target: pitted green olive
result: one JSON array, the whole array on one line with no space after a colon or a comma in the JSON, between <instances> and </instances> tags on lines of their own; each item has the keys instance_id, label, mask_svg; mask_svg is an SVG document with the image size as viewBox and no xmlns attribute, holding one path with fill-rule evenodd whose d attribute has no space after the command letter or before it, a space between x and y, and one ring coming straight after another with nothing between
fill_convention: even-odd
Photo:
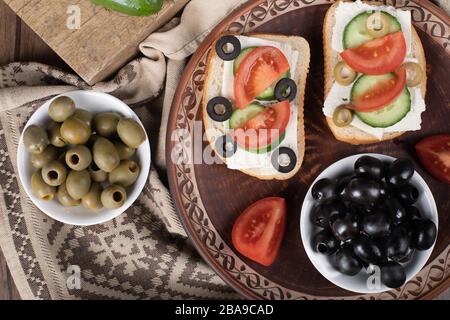
<instances>
[{"instance_id":1,"label":"pitted green olive","mask_svg":"<svg viewBox=\"0 0 450 320\"><path fill-rule=\"evenodd\" d=\"M48 111L49 115L52 119L53 120L57 122L62 122L72 116L75 111L75 102L70 98L66 96L62 96L53 100L50 105Z\"/></svg>"},{"instance_id":2,"label":"pitted green olive","mask_svg":"<svg viewBox=\"0 0 450 320\"><path fill-rule=\"evenodd\" d=\"M92 162L92 158L91 151L86 146L82 145L76 145L66 152L65 159L66 164L72 169L78 171L84 170L85 169L89 167L89 166Z\"/></svg>"},{"instance_id":3,"label":"pitted green olive","mask_svg":"<svg viewBox=\"0 0 450 320\"><path fill-rule=\"evenodd\" d=\"M68 193L66 187L66 183L64 183L58 187L57 194L57 198L58 200L61 204L62 205L66 207L71 207L80 205L81 201L82 200L76 200L71 197Z\"/></svg>"},{"instance_id":4,"label":"pitted green olive","mask_svg":"<svg viewBox=\"0 0 450 320\"><path fill-rule=\"evenodd\" d=\"M126 192L124 188L118 185L110 185L110 186L103 190L101 194L101 201L104 207L108 209L114 209L118 208L122 206L126 200L127 196Z\"/></svg>"},{"instance_id":5,"label":"pitted green olive","mask_svg":"<svg viewBox=\"0 0 450 320\"><path fill-rule=\"evenodd\" d=\"M93 158L96 165L101 169L106 172L111 172L119 165L120 159L117 151L113 144L106 138L101 137L94 143L93 150Z\"/></svg>"},{"instance_id":6,"label":"pitted green olive","mask_svg":"<svg viewBox=\"0 0 450 320\"><path fill-rule=\"evenodd\" d=\"M109 175L109 180L111 184L117 184L122 186L127 187L131 185L136 181L138 177L140 172L140 168L138 164L134 161L126 159L121 161L118 167L113 170Z\"/></svg>"},{"instance_id":7,"label":"pitted green olive","mask_svg":"<svg viewBox=\"0 0 450 320\"><path fill-rule=\"evenodd\" d=\"M41 170L38 170L32 175L31 180L31 187L33 194L37 197L42 200L48 201L53 199L55 195L56 191L56 188L51 186L47 185L43 179Z\"/></svg>"},{"instance_id":8,"label":"pitted green olive","mask_svg":"<svg viewBox=\"0 0 450 320\"><path fill-rule=\"evenodd\" d=\"M119 155L119 158L122 160L131 158L135 153L136 149L128 146L121 141L115 141L114 144Z\"/></svg>"},{"instance_id":9,"label":"pitted green olive","mask_svg":"<svg viewBox=\"0 0 450 320\"><path fill-rule=\"evenodd\" d=\"M29 125L25 130L23 137L23 141L26 148L30 153L34 154L38 154L43 152L48 145L48 136L46 130L36 125Z\"/></svg>"},{"instance_id":10,"label":"pitted green olive","mask_svg":"<svg viewBox=\"0 0 450 320\"><path fill-rule=\"evenodd\" d=\"M146 138L145 132L143 128L135 120L122 118L119 122L117 126L117 131L120 138L125 144L132 148L137 148L143 143Z\"/></svg>"},{"instance_id":11,"label":"pitted green olive","mask_svg":"<svg viewBox=\"0 0 450 320\"><path fill-rule=\"evenodd\" d=\"M66 181L66 186L68 193L72 198L76 200L80 199L89 192L91 184L91 180L89 172L86 170L79 171L71 170L68 175Z\"/></svg>"},{"instance_id":12,"label":"pitted green olive","mask_svg":"<svg viewBox=\"0 0 450 320\"><path fill-rule=\"evenodd\" d=\"M79 119L83 121L87 126L91 128L93 117L92 113L84 109L76 109L73 115L74 117Z\"/></svg>"},{"instance_id":13,"label":"pitted green olive","mask_svg":"<svg viewBox=\"0 0 450 320\"><path fill-rule=\"evenodd\" d=\"M90 209L96 210L101 209L103 205L102 204L100 198L101 192L101 188L99 184L95 182L91 184L91 187L88 193L82 197L82 204L85 208Z\"/></svg>"},{"instance_id":14,"label":"pitted green olive","mask_svg":"<svg viewBox=\"0 0 450 320\"><path fill-rule=\"evenodd\" d=\"M59 123L52 121L48 128L48 132L50 143L54 146L59 148L63 147L67 145L67 142L62 138L60 129L61 127L61 123Z\"/></svg>"},{"instance_id":15,"label":"pitted green olive","mask_svg":"<svg viewBox=\"0 0 450 320\"><path fill-rule=\"evenodd\" d=\"M42 177L45 183L49 185L50 186L58 186L65 182L67 175L67 170L65 166L62 162L56 160L46 165L42 170Z\"/></svg>"},{"instance_id":16,"label":"pitted green olive","mask_svg":"<svg viewBox=\"0 0 450 320\"><path fill-rule=\"evenodd\" d=\"M59 155L58 149L52 145L48 145L42 153L38 154L32 154L31 159L32 166L35 168L40 169L42 168L49 163L57 159Z\"/></svg>"},{"instance_id":17,"label":"pitted green olive","mask_svg":"<svg viewBox=\"0 0 450 320\"><path fill-rule=\"evenodd\" d=\"M119 121L121 118L119 114L112 112L106 112L95 115L93 122L94 122L94 128L97 134L98 134L105 137L110 137L116 134L117 130L117 125Z\"/></svg>"},{"instance_id":18,"label":"pitted green olive","mask_svg":"<svg viewBox=\"0 0 450 320\"><path fill-rule=\"evenodd\" d=\"M60 130L62 138L70 144L85 144L89 139L91 135L91 129L87 126L85 122L75 117L71 117L66 120L62 123Z\"/></svg>"},{"instance_id":19,"label":"pitted green olive","mask_svg":"<svg viewBox=\"0 0 450 320\"><path fill-rule=\"evenodd\" d=\"M95 163L96 162L92 162L88 170L91 176L91 179L96 182L102 182L106 181L108 177L108 173L107 173L99 168L98 167Z\"/></svg>"}]
</instances>

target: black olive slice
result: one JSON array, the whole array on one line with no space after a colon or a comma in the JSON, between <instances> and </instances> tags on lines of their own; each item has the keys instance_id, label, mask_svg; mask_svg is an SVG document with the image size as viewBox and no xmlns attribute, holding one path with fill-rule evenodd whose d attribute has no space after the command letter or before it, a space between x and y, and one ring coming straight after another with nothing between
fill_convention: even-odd
<instances>
[{"instance_id":1,"label":"black olive slice","mask_svg":"<svg viewBox=\"0 0 450 320\"><path fill-rule=\"evenodd\" d=\"M239 40L237 37L230 35L225 35L218 40L215 47L217 54L222 60L229 61L233 60L238 57L241 52L241 45Z\"/></svg>"},{"instance_id":2,"label":"black olive slice","mask_svg":"<svg viewBox=\"0 0 450 320\"><path fill-rule=\"evenodd\" d=\"M285 147L280 147L273 152L271 159L272 164L275 169L281 173L287 173L291 171L295 168L297 161L297 157L295 153L292 149Z\"/></svg>"},{"instance_id":3,"label":"black olive slice","mask_svg":"<svg viewBox=\"0 0 450 320\"><path fill-rule=\"evenodd\" d=\"M235 140L230 136L228 135L224 135L216 139L215 146L216 151L220 156L224 158L228 158L232 156L236 153L237 149L237 144Z\"/></svg>"},{"instance_id":4,"label":"black olive slice","mask_svg":"<svg viewBox=\"0 0 450 320\"><path fill-rule=\"evenodd\" d=\"M213 98L208 102L207 107L207 112L210 118L215 121L219 122L223 122L227 120L231 117L232 111L232 105L231 101L223 97L218 96Z\"/></svg>"},{"instance_id":5,"label":"black olive slice","mask_svg":"<svg viewBox=\"0 0 450 320\"><path fill-rule=\"evenodd\" d=\"M288 78L281 78L283 79L279 80L275 87L275 99L280 102L285 100L289 100L291 102L294 100L297 94L297 86L295 82L292 79Z\"/></svg>"}]
</instances>

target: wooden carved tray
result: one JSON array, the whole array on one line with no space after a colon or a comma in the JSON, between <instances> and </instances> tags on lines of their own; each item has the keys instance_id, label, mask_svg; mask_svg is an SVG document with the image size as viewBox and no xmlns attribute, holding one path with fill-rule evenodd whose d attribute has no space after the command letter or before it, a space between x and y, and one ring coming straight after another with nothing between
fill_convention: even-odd
<instances>
[{"instance_id":1,"label":"wooden carved tray","mask_svg":"<svg viewBox=\"0 0 450 320\"><path fill-rule=\"evenodd\" d=\"M436 180L423 170L415 155L413 145L423 137L432 134L450 132L450 19L444 12L426 0L387 0L388 4L411 11L414 24L424 45L428 63L427 111L423 115L423 130L405 134L396 140L367 146L354 146L336 141L327 126L321 110L323 102L323 72L322 27L325 13L333 0L252 0L224 20L208 37L193 56L181 80L171 111L167 135L167 163L171 190L179 213L187 231L201 255L225 281L247 298L268 299L405 299L432 298L450 286L450 201L449 186ZM299 219L302 202L308 187L321 171L339 159L350 155L365 152L381 153L397 157L409 157L415 162L416 168L429 185L437 202L439 214L439 234L435 248L425 268L413 279L398 290L372 295L359 295L339 288L327 281L311 264L303 248L300 236ZM225 165L189 164L176 164L171 161L171 154L179 152L178 148L181 144L189 154L193 153L191 140L194 129L194 121L202 121L201 103L206 59L213 40L224 31L274 33L303 36L310 42L312 57L306 90L305 107L306 149L303 165L298 174L288 181L262 181L232 170L228 170ZM279 195L285 197L288 203L288 220L286 233L278 258L270 268L263 267L238 254L231 245L231 231L233 223L240 213L254 201L270 195ZM178 129L185 129L188 134L179 136L172 142L172 133Z\"/></svg>"}]
</instances>

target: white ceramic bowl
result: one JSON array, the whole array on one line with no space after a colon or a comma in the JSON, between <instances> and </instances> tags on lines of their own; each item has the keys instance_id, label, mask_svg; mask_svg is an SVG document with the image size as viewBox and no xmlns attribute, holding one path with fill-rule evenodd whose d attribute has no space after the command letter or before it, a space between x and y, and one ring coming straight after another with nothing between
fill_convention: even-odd
<instances>
[{"instance_id":1,"label":"white ceramic bowl","mask_svg":"<svg viewBox=\"0 0 450 320\"><path fill-rule=\"evenodd\" d=\"M344 289L359 293L377 293L392 290L382 284L377 287L369 287L367 284L368 275L364 269L358 274L354 276L348 276L341 273L334 268L329 261L329 257L315 252L312 246L312 239L319 229L311 223L310 216L312 209L316 203L311 194L312 186L319 180L323 178L337 178L343 174L352 172L357 159L364 155L369 155L384 161L392 162L395 158L389 156L378 154L359 154L342 159L333 164L323 171L316 179L306 194L301 211L300 226L303 245L310 260L317 270L327 279L334 284ZM438 214L436 205L432 194L426 183L416 171L411 180L412 184L419 189L420 195L416 205L424 216L430 219L438 226ZM414 277L425 265L430 256L434 246L425 251L415 251L413 258L409 263L404 265L406 272L407 281Z\"/></svg>"},{"instance_id":2,"label":"white ceramic bowl","mask_svg":"<svg viewBox=\"0 0 450 320\"><path fill-rule=\"evenodd\" d=\"M31 116L24 129L20 138L17 157L19 174L20 179L26 192L36 206L47 215L54 219L67 224L84 226L93 225L105 222L118 216L130 207L137 198L143 189L147 180L150 168L151 159L149 142L147 137L146 141L138 148L135 157L141 168L140 174L136 182L131 187L127 188L127 199L123 206L117 209L109 210L104 208L97 211L88 210L81 206L67 208L63 206L55 199L51 201L43 201L34 196L31 190L31 176L35 170L31 164L31 156L26 150L23 141L23 133L28 126L34 124L44 126L48 125L51 120L48 114L48 107L53 99L43 105ZM143 126L140 120L131 108L118 99L108 94L92 91L72 91L63 95L74 99L77 108L83 108L95 114L102 112L113 111L118 113L125 117L132 118Z\"/></svg>"}]
</instances>

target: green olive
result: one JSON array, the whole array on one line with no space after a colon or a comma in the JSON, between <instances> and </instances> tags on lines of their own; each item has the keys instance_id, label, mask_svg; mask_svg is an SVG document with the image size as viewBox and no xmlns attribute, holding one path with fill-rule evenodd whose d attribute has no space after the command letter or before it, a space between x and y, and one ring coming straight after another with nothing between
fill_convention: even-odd
<instances>
[{"instance_id":1,"label":"green olive","mask_svg":"<svg viewBox=\"0 0 450 320\"><path fill-rule=\"evenodd\" d=\"M338 127L345 127L351 124L351 123L353 119L353 114L351 110L344 105L337 108L336 108L333 114L333 123Z\"/></svg>"},{"instance_id":2,"label":"green olive","mask_svg":"<svg viewBox=\"0 0 450 320\"><path fill-rule=\"evenodd\" d=\"M62 122L72 116L75 111L75 102L70 98L66 96L62 96L53 100L50 105L48 111L49 115L52 119L53 120L57 122Z\"/></svg>"},{"instance_id":3,"label":"green olive","mask_svg":"<svg viewBox=\"0 0 450 320\"><path fill-rule=\"evenodd\" d=\"M117 184L122 186L127 187L131 185L136 181L138 177L140 172L140 168L138 164L134 161L126 159L121 161L118 167L113 170L109 175L109 180L111 184Z\"/></svg>"},{"instance_id":4,"label":"green olive","mask_svg":"<svg viewBox=\"0 0 450 320\"><path fill-rule=\"evenodd\" d=\"M339 61L341 62L337 63L334 69L334 77L337 83L338 83L344 86L350 85L355 79L357 75L356 71L349 67L345 62L346 61Z\"/></svg>"},{"instance_id":5,"label":"green olive","mask_svg":"<svg viewBox=\"0 0 450 320\"><path fill-rule=\"evenodd\" d=\"M48 132L49 138L51 144L56 147L61 148L67 145L67 142L62 138L60 129L61 127L61 123L59 123L52 121L48 128Z\"/></svg>"},{"instance_id":6,"label":"green olive","mask_svg":"<svg viewBox=\"0 0 450 320\"><path fill-rule=\"evenodd\" d=\"M118 185L110 185L110 186L103 190L101 194L101 201L104 207L108 209L114 209L118 208L122 206L126 200L127 196L126 192L124 188Z\"/></svg>"},{"instance_id":7,"label":"green olive","mask_svg":"<svg viewBox=\"0 0 450 320\"><path fill-rule=\"evenodd\" d=\"M94 128L97 134L98 134L105 137L110 137L116 134L117 130L117 125L121 117L119 114L112 112L106 112L95 115L93 122L94 124Z\"/></svg>"},{"instance_id":8,"label":"green olive","mask_svg":"<svg viewBox=\"0 0 450 320\"><path fill-rule=\"evenodd\" d=\"M42 170L42 177L46 184L50 185L51 186L58 186L65 182L67 175L67 170L65 166L62 162L56 160L46 165Z\"/></svg>"},{"instance_id":9,"label":"green olive","mask_svg":"<svg viewBox=\"0 0 450 320\"><path fill-rule=\"evenodd\" d=\"M89 166L92 162L92 155L90 149L83 145L76 145L66 152L65 159L66 164L72 169L78 171L84 170L85 169L89 167Z\"/></svg>"},{"instance_id":10,"label":"green olive","mask_svg":"<svg viewBox=\"0 0 450 320\"><path fill-rule=\"evenodd\" d=\"M101 137L94 143L93 150L93 158L96 165L101 169L106 172L111 172L119 165L120 161L119 155L116 149L112 143L106 138Z\"/></svg>"},{"instance_id":11,"label":"green olive","mask_svg":"<svg viewBox=\"0 0 450 320\"><path fill-rule=\"evenodd\" d=\"M71 197L68 193L66 187L66 183L64 183L58 187L57 194L57 198L60 203L64 206L69 207L78 206L81 202L81 200L76 200Z\"/></svg>"},{"instance_id":12,"label":"green olive","mask_svg":"<svg viewBox=\"0 0 450 320\"><path fill-rule=\"evenodd\" d=\"M42 168L49 163L57 159L59 155L59 152L57 148L52 145L48 145L42 153L38 154L32 154L31 159L31 163L34 168L40 169Z\"/></svg>"},{"instance_id":13,"label":"green olive","mask_svg":"<svg viewBox=\"0 0 450 320\"><path fill-rule=\"evenodd\" d=\"M142 144L146 138L145 132L143 128L135 120L131 119L127 119L123 118L119 122L117 126L117 131L120 138L124 143L130 147L134 148L138 148Z\"/></svg>"},{"instance_id":14,"label":"green olive","mask_svg":"<svg viewBox=\"0 0 450 320\"><path fill-rule=\"evenodd\" d=\"M135 153L136 149L128 146L121 141L115 141L114 144L119 155L119 158L122 160L131 158Z\"/></svg>"},{"instance_id":15,"label":"green olive","mask_svg":"<svg viewBox=\"0 0 450 320\"><path fill-rule=\"evenodd\" d=\"M76 200L81 199L84 195L88 193L91 185L91 180L89 172L86 170L79 171L71 170L68 175L66 181L66 186L68 193L72 198Z\"/></svg>"},{"instance_id":16,"label":"green olive","mask_svg":"<svg viewBox=\"0 0 450 320\"><path fill-rule=\"evenodd\" d=\"M87 126L91 128L93 117L92 113L84 109L76 109L73 115L75 117L83 121Z\"/></svg>"},{"instance_id":17,"label":"green olive","mask_svg":"<svg viewBox=\"0 0 450 320\"><path fill-rule=\"evenodd\" d=\"M36 125L29 125L25 130L23 134L23 141L26 148L30 153L34 154L38 154L43 152L48 145L48 136L46 130Z\"/></svg>"},{"instance_id":18,"label":"green olive","mask_svg":"<svg viewBox=\"0 0 450 320\"><path fill-rule=\"evenodd\" d=\"M376 12L372 14L367 18L366 23L366 32L370 35L375 38L379 38L384 36L388 34L390 30L390 23L387 17L380 11L376 11Z\"/></svg>"},{"instance_id":19,"label":"green olive","mask_svg":"<svg viewBox=\"0 0 450 320\"><path fill-rule=\"evenodd\" d=\"M102 204L100 199L101 191L102 191L100 185L97 183L92 183L90 189L88 193L82 197L82 204L85 208L90 209L96 210L101 209L103 205Z\"/></svg>"},{"instance_id":20,"label":"green olive","mask_svg":"<svg viewBox=\"0 0 450 320\"><path fill-rule=\"evenodd\" d=\"M414 87L420 84L423 80L424 76L424 72L421 67L418 63L410 62L406 63L402 65L406 68L407 77L406 84L409 87Z\"/></svg>"},{"instance_id":21,"label":"green olive","mask_svg":"<svg viewBox=\"0 0 450 320\"><path fill-rule=\"evenodd\" d=\"M31 180L31 187L33 194L37 197L42 200L48 201L53 199L55 195L56 191L56 188L52 186L47 185L43 179L41 170L38 170L32 175Z\"/></svg>"},{"instance_id":22,"label":"green olive","mask_svg":"<svg viewBox=\"0 0 450 320\"><path fill-rule=\"evenodd\" d=\"M99 168L98 167L95 163L96 162L92 162L88 170L91 176L91 179L96 182L102 182L106 181L108 177L108 173L107 173Z\"/></svg>"},{"instance_id":23,"label":"green olive","mask_svg":"<svg viewBox=\"0 0 450 320\"><path fill-rule=\"evenodd\" d=\"M87 126L85 122L75 117L71 117L64 121L60 129L61 134L62 138L70 144L83 144L87 143L91 135L91 129Z\"/></svg>"}]
</instances>

